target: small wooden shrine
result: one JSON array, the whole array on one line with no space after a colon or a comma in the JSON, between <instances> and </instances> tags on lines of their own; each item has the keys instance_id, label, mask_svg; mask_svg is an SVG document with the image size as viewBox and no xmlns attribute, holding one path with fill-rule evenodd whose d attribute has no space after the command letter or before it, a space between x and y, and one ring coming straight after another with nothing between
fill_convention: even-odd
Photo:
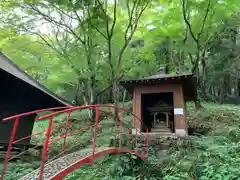
<instances>
[{"instance_id":1,"label":"small wooden shrine","mask_svg":"<svg viewBox=\"0 0 240 180\"><path fill-rule=\"evenodd\" d=\"M196 90L195 82L195 77L191 74L177 75L173 75L167 74L167 72L162 70L160 73L149 77L122 81L119 83L129 91L133 96L133 112L148 128L152 133L157 128L164 128L168 129L173 134L181 136L185 136L188 134L186 102L196 100L197 95ZM140 123L141 122L134 117L134 123L137 128L144 132L145 130L144 126Z\"/></svg>"},{"instance_id":2,"label":"small wooden shrine","mask_svg":"<svg viewBox=\"0 0 240 180\"><path fill-rule=\"evenodd\" d=\"M164 102L161 100L159 101L155 104L152 106L146 107L146 108L153 116L152 128L156 127L157 123L160 123L161 121L161 119L157 119L157 115L162 114L166 117L165 118L166 122L165 122L167 127L169 128L173 128L170 126L169 117L171 114L172 116L172 109L173 109L172 105L169 105Z\"/></svg>"}]
</instances>

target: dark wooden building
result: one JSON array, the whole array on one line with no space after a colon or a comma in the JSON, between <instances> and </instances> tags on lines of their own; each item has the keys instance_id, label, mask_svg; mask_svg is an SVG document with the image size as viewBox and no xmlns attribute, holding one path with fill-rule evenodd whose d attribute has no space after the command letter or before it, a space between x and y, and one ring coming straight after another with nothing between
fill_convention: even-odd
<instances>
[{"instance_id":1,"label":"dark wooden building","mask_svg":"<svg viewBox=\"0 0 240 180\"><path fill-rule=\"evenodd\" d=\"M0 52L0 145L8 144L14 121L2 122L2 119L11 116L21 113L42 109L54 107L59 107L66 106L70 105L70 104L50 91L27 74ZM33 128L35 118L37 114L32 114L34 115L22 117L20 120L15 139L17 139L31 135ZM26 139L25 141L19 142L19 144L29 144L30 139Z\"/></svg>"},{"instance_id":2,"label":"dark wooden building","mask_svg":"<svg viewBox=\"0 0 240 180\"><path fill-rule=\"evenodd\" d=\"M129 80L123 81L122 80L120 84L128 90L133 96L133 113L143 121L145 125L147 125L151 132L158 132L161 134L172 134L182 136L184 136L188 134L186 102L189 101L194 101L196 97L195 77L191 74L179 75L171 75L164 72L160 72L160 73L149 77ZM134 119L135 127L144 131L144 129L141 124L138 120Z\"/></svg>"}]
</instances>

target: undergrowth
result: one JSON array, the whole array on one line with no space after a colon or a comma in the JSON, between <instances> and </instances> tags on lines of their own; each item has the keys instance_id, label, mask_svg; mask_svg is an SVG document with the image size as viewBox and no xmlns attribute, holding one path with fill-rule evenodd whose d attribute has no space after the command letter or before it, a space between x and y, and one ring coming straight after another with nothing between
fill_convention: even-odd
<instances>
[{"instance_id":1,"label":"undergrowth","mask_svg":"<svg viewBox=\"0 0 240 180\"><path fill-rule=\"evenodd\" d=\"M240 176L239 168L240 170L240 128L239 124L240 120L240 111L239 106L210 104L204 104L204 109L196 112L190 103L188 107L188 121L190 126L197 125L208 127L211 129L207 135L198 137L191 137L191 146L186 146L180 141L168 151L168 155L161 161L157 159L152 149L149 150L149 159L146 161L139 161L135 156L127 155L108 156L104 158L96 160L94 164L90 165L85 165L75 171L63 179L69 180L119 180L143 180L156 180L160 179L165 180L188 180L192 179L207 180L238 180ZM8 176L4 179L9 180L15 180L22 176L21 175L31 171L36 167L29 163L22 163L20 166L19 163L11 163L8 169ZM80 135L73 137L71 143L82 141L92 136L89 133L89 137ZM37 131L47 125L46 122L36 123L35 128ZM76 121L84 121L83 118L79 119L79 115L77 115ZM110 138L106 136L101 138L104 144L104 138ZM60 122L63 117L59 117L58 122ZM56 147L57 149L60 145L59 143ZM35 141L39 141L39 139L35 139Z\"/></svg>"}]
</instances>

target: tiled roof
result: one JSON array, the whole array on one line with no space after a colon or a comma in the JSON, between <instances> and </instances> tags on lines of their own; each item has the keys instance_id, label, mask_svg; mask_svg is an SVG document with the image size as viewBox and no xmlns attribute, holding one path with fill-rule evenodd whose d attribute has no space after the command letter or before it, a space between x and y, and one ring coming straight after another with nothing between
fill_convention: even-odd
<instances>
[{"instance_id":1,"label":"tiled roof","mask_svg":"<svg viewBox=\"0 0 240 180\"><path fill-rule=\"evenodd\" d=\"M179 75L181 74L178 75L174 74L176 75L170 74L156 74L151 76L140 78L134 79L122 80L120 83L122 84L134 82L138 82L149 81L153 80L153 81L157 80L168 79L174 79L186 77L190 77L194 75L190 74L183 74Z\"/></svg>"}]
</instances>

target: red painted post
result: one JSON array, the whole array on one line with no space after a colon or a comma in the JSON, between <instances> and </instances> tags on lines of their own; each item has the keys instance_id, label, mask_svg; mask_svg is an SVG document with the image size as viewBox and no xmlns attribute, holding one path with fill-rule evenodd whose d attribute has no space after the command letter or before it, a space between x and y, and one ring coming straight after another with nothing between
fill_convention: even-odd
<instances>
[{"instance_id":1,"label":"red painted post","mask_svg":"<svg viewBox=\"0 0 240 180\"><path fill-rule=\"evenodd\" d=\"M131 131L129 127L128 129L128 135L130 138L130 136Z\"/></svg>"},{"instance_id":2,"label":"red painted post","mask_svg":"<svg viewBox=\"0 0 240 180\"><path fill-rule=\"evenodd\" d=\"M66 127L68 128L70 124L71 110L68 112L68 115L66 123ZM64 139L64 141L62 145L62 151L66 150L65 149L66 144L66 140L67 136L65 136Z\"/></svg>"},{"instance_id":3,"label":"red painted post","mask_svg":"<svg viewBox=\"0 0 240 180\"><path fill-rule=\"evenodd\" d=\"M39 180L42 180L43 178L44 166L46 159L47 152L48 150L49 140L51 133L51 129L53 120L53 116L51 116L49 122L47 130L45 143L42 156L42 163L39 176Z\"/></svg>"},{"instance_id":4,"label":"red painted post","mask_svg":"<svg viewBox=\"0 0 240 180\"><path fill-rule=\"evenodd\" d=\"M19 123L19 117L16 117L15 121L11 135L7 151L7 155L6 153L3 167L1 180L3 180L7 167L8 159L10 155L10 153L14 139L17 129L17 127Z\"/></svg>"},{"instance_id":5,"label":"red painted post","mask_svg":"<svg viewBox=\"0 0 240 180\"><path fill-rule=\"evenodd\" d=\"M95 154L96 144L97 133L99 120L99 108L97 105L96 110L95 121L94 132L93 143L92 156L92 160L91 161L95 160L94 159Z\"/></svg>"}]
</instances>

